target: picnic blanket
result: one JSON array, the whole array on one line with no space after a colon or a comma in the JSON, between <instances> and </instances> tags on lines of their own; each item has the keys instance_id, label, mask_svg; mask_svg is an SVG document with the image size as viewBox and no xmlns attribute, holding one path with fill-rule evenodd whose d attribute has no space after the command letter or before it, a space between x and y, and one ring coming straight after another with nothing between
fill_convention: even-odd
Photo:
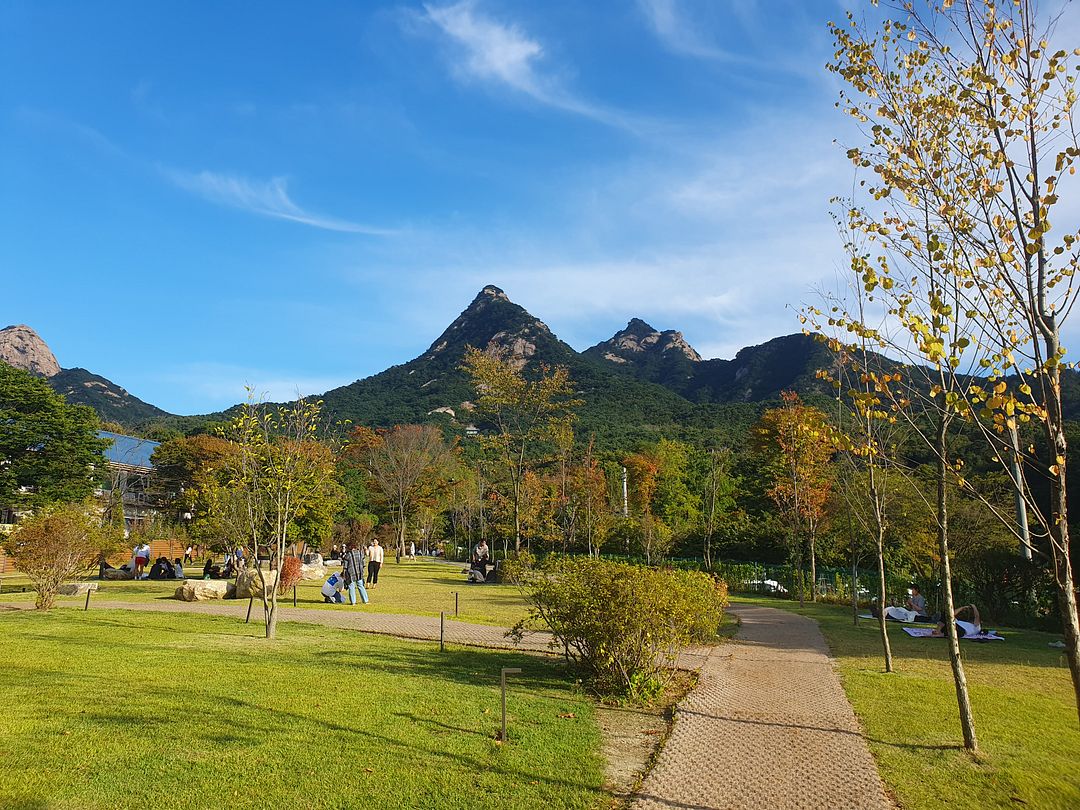
<instances>
[{"instance_id":1,"label":"picnic blanket","mask_svg":"<svg viewBox=\"0 0 1080 810\"><path fill-rule=\"evenodd\" d=\"M918 638L923 638L934 637L934 628L926 627L903 627L902 630L910 636ZM986 641L1005 640L1004 637L998 635L992 631L985 631L975 635L964 635L961 640Z\"/></svg>"}]
</instances>

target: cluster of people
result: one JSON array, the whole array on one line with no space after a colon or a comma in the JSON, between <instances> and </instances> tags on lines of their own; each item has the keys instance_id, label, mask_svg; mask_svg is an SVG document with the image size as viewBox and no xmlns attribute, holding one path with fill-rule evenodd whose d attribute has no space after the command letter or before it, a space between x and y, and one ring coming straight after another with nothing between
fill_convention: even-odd
<instances>
[{"instance_id":1,"label":"cluster of people","mask_svg":"<svg viewBox=\"0 0 1080 810\"><path fill-rule=\"evenodd\" d=\"M913 586L904 606L888 606L883 610L885 619L905 623L920 623L936 625L932 635L936 637L946 636L946 621L939 616L930 616L927 612L926 600L917 586ZM956 608L952 614L957 637L976 636L982 632L981 616L977 607L973 603ZM876 618L880 615L875 605L871 612Z\"/></svg>"},{"instance_id":2,"label":"cluster of people","mask_svg":"<svg viewBox=\"0 0 1080 810\"><path fill-rule=\"evenodd\" d=\"M367 589L377 587L379 572L384 559L384 549L376 538L366 548L354 543L345 543L340 551L341 571L332 573L323 584L321 591L325 602L330 603L344 604L347 592L350 604L355 605L358 597L365 605L369 600Z\"/></svg>"},{"instance_id":3,"label":"cluster of people","mask_svg":"<svg viewBox=\"0 0 1080 810\"><path fill-rule=\"evenodd\" d=\"M167 557L162 556L158 558L150 570L148 576L149 580L180 579L184 579L185 576L180 558L175 558L174 562L170 562Z\"/></svg>"},{"instance_id":4,"label":"cluster of people","mask_svg":"<svg viewBox=\"0 0 1080 810\"><path fill-rule=\"evenodd\" d=\"M243 548L237 547L232 553L226 554L223 565L216 564L212 555L206 558L202 574L204 579L233 579L244 565L245 555Z\"/></svg>"}]
</instances>

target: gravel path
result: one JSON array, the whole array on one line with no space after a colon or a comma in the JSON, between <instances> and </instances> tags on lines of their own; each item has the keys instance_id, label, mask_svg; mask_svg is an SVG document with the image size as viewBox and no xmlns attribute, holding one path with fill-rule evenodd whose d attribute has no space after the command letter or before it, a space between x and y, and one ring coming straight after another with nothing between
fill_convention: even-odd
<instances>
[{"instance_id":1,"label":"gravel path","mask_svg":"<svg viewBox=\"0 0 1080 810\"><path fill-rule=\"evenodd\" d=\"M438 617L375 613L362 611L347 605L323 609L302 609L278 605L279 620L319 625L418 640L438 641L440 637L440 621ZM503 649L521 649L533 651L550 652L551 634L540 632L528 634L518 646L505 636L506 630L501 627L468 623L447 619L445 623L445 643ZM192 613L242 618L246 615L248 604L242 600L186 602L163 599L150 602L138 602L99 600L91 597L90 609L117 609L141 611ZM261 603L255 603L251 617L252 624L261 624L263 620ZM0 603L1 607L32 609L34 604L27 602Z\"/></svg>"},{"instance_id":2,"label":"gravel path","mask_svg":"<svg viewBox=\"0 0 1080 810\"><path fill-rule=\"evenodd\" d=\"M891 807L851 707L846 698L817 624L810 619L772 608L741 606L731 609L743 620L737 643L716 646L701 667L698 685L677 708L674 730L631 806L636 810L667 808L833 808L886 810Z\"/></svg>"}]
</instances>

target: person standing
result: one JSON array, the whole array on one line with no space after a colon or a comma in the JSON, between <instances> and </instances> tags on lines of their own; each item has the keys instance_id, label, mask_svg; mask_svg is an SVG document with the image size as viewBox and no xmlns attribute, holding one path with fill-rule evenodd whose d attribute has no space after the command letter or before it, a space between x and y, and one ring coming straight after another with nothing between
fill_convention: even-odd
<instances>
[{"instance_id":1,"label":"person standing","mask_svg":"<svg viewBox=\"0 0 1080 810\"><path fill-rule=\"evenodd\" d=\"M367 583L373 587L377 585L379 572L384 558L384 550L376 537L368 548L368 574Z\"/></svg>"},{"instance_id":2,"label":"person standing","mask_svg":"<svg viewBox=\"0 0 1080 810\"><path fill-rule=\"evenodd\" d=\"M135 546L133 550L133 556L135 560L134 577L136 580L145 579L147 575L144 570L150 558L150 547L143 541Z\"/></svg>"},{"instance_id":3,"label":"person standing","mask_svg":"<svg viewBox=\"0 0 1080 810\"><path fill-rule=\"evenodd\" d=\"M183 564L193 564L192 550L193 551L192 545L189 544L186 549L185 554L183 560Z\"/></svg>"},{"instance_id":4,"label":"person standing","mask_svg":"<svg viewBox=\"0 0 1080 810\"><path fill-rule=\"evenodd\" d=\"M346 587L348 591L350 604L355 606L357 602L357 591L359 590L361 601L366 604L369 600L364 584L365 560L363 551L355 544L350 542L345 545L342 557L342 571Z\"/></svg>"},{"instance_id":5,"label":"person standing","mask_svg":"<svg viewBox=\"0 0 1080 810\"><path fill-rule=\"evenodd\" d=\"M410 541L408 549L408 559L415 561L415 541Z\"/></svg>"}]
</instances>

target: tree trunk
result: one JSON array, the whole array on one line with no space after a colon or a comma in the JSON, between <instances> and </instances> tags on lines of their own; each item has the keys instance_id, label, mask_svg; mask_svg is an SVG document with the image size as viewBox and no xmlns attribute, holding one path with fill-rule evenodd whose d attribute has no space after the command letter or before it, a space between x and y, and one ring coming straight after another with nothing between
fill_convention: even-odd
<instances>
[{"instance_id":1,"label":"tree trunk","mask_svg":"<svg viewBox=\"0 0 1080 810\"><path fill-rule=\"evenodd\" d=\"M974 722L956 628L951 581L951 568L948 541L948 518L946 480L947 473L946 440L949 423L949 417L943 414L939 420L936 438L937 464L937 526L941 567L944 620L965 748L975 754L978 750Z\"/></svg>"},{"instance_id":2,"label":"tree trunk","mask_svg":"<svg viewBox=\"0 0 1080 810\"><path fill-rule=\"evenodd\" d=\"M809 546L810 556L810 600L816 603L816 544L813 532L810 536Z\"/></svg>"},{"instance_id":3,"label":"tree trunk","mask_svg":"<svg viewBox=\"0 0 1080 810\"><path fill-rule=\"evenodd\" d=\"M1043 390L1048 392L1046 431L1048 447L1057 456L1054 460L1057 473L1051 479L1051 519L1049 527L1053 567L1058 594L1066 656L1069 664L1078 716L1080 722L1080 622L1078 618L1075 581L1073 577L1067 509L1067 472L1066 468L1067 444L1063 422L1059 366L1055 364L1049 372L1044 372ZM1048 358L1056 356L1058 345L1056 339L1047 345Z\"/></svg>"},{"instance_id":4,"label":"tree trunk","mask_svg":"<svg viewBox=\"0 0 1080 810\"><path fill-rule=\"evenodd\" d=\"M852 575L851 579L852 599L852 609L853 625L858 626L858 583L856 558L854 550L854 541L852 541Z\"/></svg>"},{"instance_id":5,"label":"tree trunk","mask_svg":"<svg viewBox=\"0 0 1080 810\"><path fill-rule=\"evenodd\" d=\"M877 535L877 562L879 578L879 613L878 622L883 651L885 666L885 672L890 673L894 671L890 640L888 636L887 622L885 612L887 597L887 584L884 557L884 538L880 526Z\"/></svg>"}]
</instances>

